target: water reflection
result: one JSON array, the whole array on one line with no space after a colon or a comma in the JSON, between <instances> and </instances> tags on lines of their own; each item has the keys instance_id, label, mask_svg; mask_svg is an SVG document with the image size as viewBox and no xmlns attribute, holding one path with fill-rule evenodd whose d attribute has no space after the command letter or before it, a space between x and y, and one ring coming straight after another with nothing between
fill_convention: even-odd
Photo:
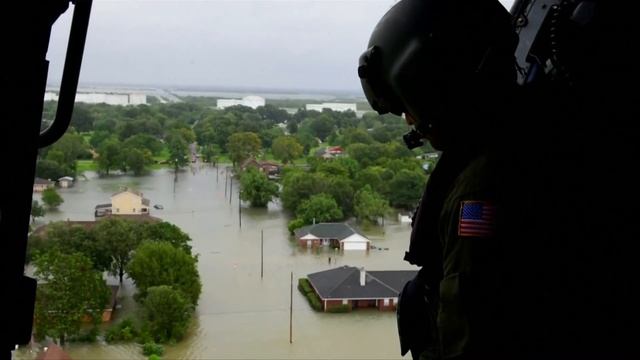
<instances>
[{"instance_id":1,"label":"water reflection","mask_svg":"<svg viewBox=\"0 0 640 360\"><path fill-rule=\"evenodd\" d=\"M290 238L286 225L289 220L278 204L270 204L267 209L242 208L242 227L239 228L237 186L234 182L231 204L225 193L223 172L216 174L216 168L203 167L194 171L179 172L174 182L174 171L160 170L144 177L112 176L103 178L89 172L86 181L80 181L72 188L59 190L64 200L59 210L48 214L40 223L56 220L93 220L93 209L96 204L108 202L110 195L124 186L143 192L153 205L162 203L164 210L151 209L151 214L177 225L193 238L193 251L199 255L199 266L203 287L195 318L186 339L177 345L166 346L165 358L212 359L271 359L275 358L336 359L379 359L400 358L394 313L363 309L346 314L330 314L314 312L301 294L294 289L293 304L293 344L289 344L289 293L290 271L294 272L294 281L308 274L341 265L362 266L369 270L401 270L414 268L401 260L408 245L409 225L388 221L384 229L365 229L365 234L371 236L373 246L389 250L354 251L342 253L330 249L312 250L301 248ZM143 358L139 344L69 344L65 348L73 359L130 359ZM129 298L116 313L116 320L135 310L135 303ZM264 231L264 279L260 277L260 251L261 231ZM22 350L15 355L17 359L30 359L34 355ZM131 291L134 285L127 283L125 288Z\"/></svg>"}]
</instances>

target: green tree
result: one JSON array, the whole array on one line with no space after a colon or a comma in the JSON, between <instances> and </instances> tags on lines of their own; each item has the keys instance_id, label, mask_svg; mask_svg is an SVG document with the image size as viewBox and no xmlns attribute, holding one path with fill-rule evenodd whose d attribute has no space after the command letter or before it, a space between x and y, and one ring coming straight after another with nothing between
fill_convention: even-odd
<instances>
[{"instance_id":1,"label":"green tree","mask_svg":"<svg viewBox=\"0 0 640 360\"><path fill-rule=\"evenodd\" d=\"M360 167L358 163L353 159L349 157L344 156L334 159L331 161L337 164L338 164L347 170L347 177L350 179L355 179L356 175L360 172Z\"/></svg>"},{"instance_id":2,"label":"green tree","mask_svg":"<svg viewBox=\"0 0 640 360\"><path fill-rule=\"evenodd\" d=\"M192 304L196 304L201 292L201 283L197 267L197 259L181 249L177 248L166 242L143 242L136 250L127 268L128 273L134 281L139 292L140 298L145 298L149 288L156 286L165 285L171 286L175 289L181 291Z\"/></svg>"},{"instance_id":3,"label":"green tree","mask_svg":"<svg viewBox=\"0 0 640 360\"><path fill-rule=\"evenodd\" d=\"M203 159L205 162L213 163L215 165L217 162L217 157L219 153L220 155L220 149L216 146L218 145L210 144L209 145L205 145L202 149L202 153Z\"/></svg>"},{"instance_id":4,"label":"green tree","mask_svg":"<svg viewBox=\"0 0 640 360\"><path fill-rule=\"evenodd\" d=\"M143 301L144 317L149 327L150 334L156 342L161 343L172 341L178 341L183 338L191 319L194 306L182 293L167 285L154 286L147 289L147 295Z\"/></svg>"},{"instance_id":5,"label":"green tree","mask_svg":"<svg viewBox=\"0 0 640 360\"><path fill-rule=\"evenodd\" d=\"M374 222L379 218L385 215L389 208L388 201L379 194L373 191L369 185L367 185L359 191L357 191L354 200L354 211L359 220L365 220Z\"/></svg>"},{"instance_id":6,"label":"green tree","mask_svg":"<svg viewBox=\"0 0 640 360\"><path fill-rule=\"evenodd\" d=\"M76 170L76 160L80 158L90 159L92 156L86 143L82 135L78 134L74 129L70 128L56 143L49 148L46 158L55 161L64 168L68 175L74 175Z\"/></svg>"},{"instance_id":7,"label":"green tree","mask_svg":"<svg viewBox=\"0 0 640 360\"><path fill-rule=\"evenodd\" d=\"M408 209L412 209L419 201L426 182L426 176L420 171L412 171L405 169L401 169L394 177L389 184L389 199L392 206Z\"/></svg>"},{"instance_id":8,"label":"green tree","mask_svg":"<svg viewBox=\"0 0 640 360\"><path fill-rule=\"evenodd\" d=\"M162 151L163 147L162 143L155 137L148 134L138 134L133 136L126 139L123 143L123 147L131 149L137 149L141 150L146 149L152 154L158 155Z\"/></svg>"},{"instance_id":9,"label":"green tree","mask_svg":"<svg viewBox=\"0 0 640 360\"><path fill-rule=\"evenodd\" d=\"M342 220L343 214L338 205L333 197L327 194L319 194L311 197L307 200L302 201L296 213L297 217L302 220L306 224L310 224L314 223L327 222Z\"/></svg>"},{"instance_id":10,"label":"green tree","mask_svg":"<svg viewBox=\"0 0 640 360\"><path fill-rule=\"evenodd\" d=\"M132 253L136 249L140 242L140 225L128 220L113 218L103 220L99 221L93 230L96 240L99 245L111 259L109 270L111 274L118 276L121 284L125 273L126 266L131 258Z\"/></svg>"},{"instance_id":11,"label":"green tree","mask_svg":"<svg viewBox=\"0 0 640 360\"><path fill-rule=\"evenodd\" d=\"M384 125L378 126L373 128L370 134L373 139L381 143L386 143L397 139L401 139L403 134L407 132L407 127L400 122L396 125Z\"/></svg>"},{"instance_id":12,"label":"green tree","mask_svg":"<svg viewBox=\"0 0 640 360\"><path fill-rule=\"evenodd\" d=\"M152 156L149 150L145 149L140 150L136 148L126 148L124 158L126 165L126 167L133 171L136 176L142 175L146 172L147 168L152 162Z\"/></svg>"},{"instance_id":13,"label":"green tree","mask_svg":"<svg viewBox=\"0 0 640 360\"><path fill-rule=\"evenodd\" d=\"M262 142L262 147L266 149L272 147L274 140L280 137L285 136L284 130L277 126L269 128L260 131L259 136Z\"/></svg>"},{"instance_id":14,"label":"green tree","mask_svg":"<svg viewBox=\"0 0 640 360\"><path fill-rule=\"evenodd\" d=\"M330 116L326 114L322 114L316 118L312 119L309 124L309 128L314 136L318 138L322 141L325 141L328 136L334 131L334 120Z\"/></svg>"},{"instance_id":15,"label":"green tree","mask_svg":"<svg viewBox=\"0 0 640 360\"><path fill-rule=\"evenodd\" d=\"M372 190L380 194L385 195L388 193L388 183L381 177L386 168L379 166L370 166L358 172L355 177L354 187L358 189L364 188L368 184L372 189ZM393 174L390 175L393 177Z\"/></svg>"},{"instance_id":16,"label":"green tree","mask_svg":"<svg viewBox=\"0 0 640 360\"><path fill-rule=\"evenodd\" d=\"M318 140L312 135L307 132L300 132L295 135L295 136L299 143L303 145L303 153L309 155L310 149L317 147L319 144Z\"/></svg>"},{"instance_id":17,"label":"green tree","mask_svg":"<svg viewBox=\"0 0 640 360\"><path fill-rule=\"evenodd\" d=\"M76 129L81 132L87 132L93 130L93 124L95 120L93 114L89 110L87 105L80 103L76 103L74 107L71 119L71 125Z\"/></svg>"},{"instance_id":18,"label":"green tree","mask_svg":"<svg viewBox=\"0 0 640 360\"><path fill-rule=\"evenodd\" d=\"M290 119L286 124L286 128L289 134L296 134L298 131L298 122L292 119Z\"/></svg>"},{"instance_id":19,"label":"green tree","mask_svg":"<svg viewBox=\"0 0 640 360\"><path fill-rule=\"evenodd\" d=\"M402 144L398 141L393 141L386 144L386 151L389 158L395 159L406 158L410 158L415 159L415 153L408 149L405 144Z\"/></svg>"},{"instance_id":20,"label":"green tree","mask_svg":"<svg viewBox=\"0 0 640 360\"><path fill-rule=\"evenodd\" d=\"M65 167L65 154L59 149L50 149L47 153L46 161L47 160L55 162L61 166Z\"/></svg>"},{"instance_id":21,"label":"green tree","mask_svg":"<svg viewBox=\"0 0 640 360\"><path fill-rule=\"evenodd\" d=\"M386 146L383 144L366 144L356 143L351 145L347 148L347 152L350 157L357 161L361 168L365 168L372 165L376 164L383 159L388 157Z\"/></svg>"},{"instance_id":22,"label":"green tree","mask_svg":"<svg viewBox=\"0 0 640 360\"><path fill-rule=\"evenodd\" d=\"M31 211L32 223L36 221L34 220L39 217L43 217L45 215L45 211L44 207L40 205L40 204L37 200L33 200L32 203Z\"/></svg>"},{"instance_id":23,"label":"green tree","mask_svg":"<svg viewBox=\"0 0 640 360\"><path fill-rule=\"evenodd\" d=\"M342 131L342 135L339 144L344 147L354 143L370 144L373 143L373 139L366 130L350 128L351 129L346 129Z\"/></svg>"},{"instance_id":24,"label":"green tree","mask_svg":"<svg viewBox=\"0 0 640 360\"><path fill-rule=\"evenodd\" d=\"M55 209L65 201L62 198L55 189L56 188L51 187L46 189L42 192L42 199L43 203L47 206L48 209Z\"/></svg>"},{"instance_id":25,"label":"green tree","mask_svg":"<svg viewBox=\"0 0 640 360\"><path fill-rule=\"evenodd\" d=\"M61 166L58 162L50 160L39 160L36 165L36 176L41 178L48 179L58 179L68 174L64 166Z\"/></svg>"},{"instance_id":26,"label":"green tree","mask_svg":"<svg viewBox=\"0 0 640 360\"><path fill-rule=\"evenodd\" d=\"M54 247L65 253L80 253L88 257L91 261L95 269L101 271L110 270L112 260L106 249L106 244L97 241L94 230L88 230L82 226L78 225L72 225L63 221L48 224L45 236L47 244L52 247Z\"/></svg>"},{"instance_id":27,"label":"green tree","mask_svg":"<svg viewBox=\"0 0 640 360\"><path fill-rule=\"evenodd\" d=\"M331 177L349 177L349 169L341 163L332 159L328 160L322 159L318 162L316 170L314 171L325 174Z\"/></svg>"},{"instance_id":28,"label":"green tree","mask_svg":"<svg viewBox=\"0 0 640 360\"><path fill-rule=\"evenodd\" d=\"M112 137L112 133L109 131L100 130L98 131L94 131L91 136L89 140L89 144L95 149L101 148L100 147L104 141Z\"/></svg>"},{"instance_id":29,"label":"green tree","mask_svg":"<svg viewBox=\"0 0 640 360\"><path fill-rule=\"evenodd\" d=\"M216 144L216 129L213 123L213 117L208 117L198 122L194 127L194 131L198 144L204 146Z\"/></svg>"},{"instance_id":30,"label":"green tree","mask_svg":"<svg viewBox=\"0 0 640 360\"><path fill-rule=\"evenodd\" d=\"M353 212L353 203L355 191L353 187L353 181L346 177L340 176L336 176L334 177L329 177L325 192L335 199L344 216L350 216Z\"/></svg>"},{"instance_id":31,"label":"green tree","mask_svg":"<svg viewBox=\"0 0 640 360\"><path fill-rule=\"evenodd\" d=\"M196 141L196 137L194 132L191 128L185 127L187 128L184 127L177 129L176 130L185 141L188 144L194 143Z\"/></svg>"},{"instance_id":32,"label":"green tree","mask_svg":"<svg viewBox=\"0 0 640 360\"><path fill-rule=\"evenodd\" d=\"M265 120L270 120L268 121L274 124L286 123L291 117L287 111L279 108L271 104L267 104L264 106L258 107L256 110L261 117Z\"/></svg>"},{"instance_id":33,"label":"green tree","mask_svg":"<svg viewBox=\"0 0 640 360\"><path fill-rule=\"evenodd\" d=\"M101 322L101 316L110 294L109 290L100 273L92 269L92 262L83 255L77 253L67 254L56 251L51 251L38 256L35 261L35 276L45 283L38 287L35 310L35 325L37 334L58 339L63 345L66 338L78 334L84 317L89 316L95 324Z\"/></svg>"},{"instance_id":34,"label":"green tree","mask_svg":"<svg viewBox=\"0 0 640 360\"><path fill-rule=\"evenodd\" d=\"M276 138L273 142L271 149L274 157L280 160L285 164L286 164L302 156L304 148L293 136L283 136Z\"/></svg>"},{"instance_id":35,"label":"green tree","mask_svg":"<svg viewBox=\"0 0 640 360\"><path fill-rule=\"evenodd\" d=\"M120 141L115 138L110 138L103 141L98 149L97 166L99 171L107 174L108 175L110 171L117 168L121 166L123 154L122 153L122 147Z\"/></svg>"},{"instance_id":36,"label":"green tree","mask_svg":"<svg viewBox=\"0 0 640 360\"><path fill-rule=\"evenodd\" d=\"M188 244L191 242L191 238L177 226L167 222L158 222L156 223L147 223L142 226L141 237L143 241L161 241L169 243L175 247L184 250L186 253L191 254L191 246Z\"/></svg>"},{"instance_id":37,"label":"green tree","mask_svg":"<svg viewBox=\"0 0 640 360\"><path fill-rule=\"evenodd\" d=\"M149 360L151 360L154 355L158 360L162 359L160 358L164 353L164 347L161 345L154 342L148 342L150 343L145 343L143 346L143 355L148 356L149 356ZM171 298L172 297L170 294L166 294ZM168 310L172 310L170 309L165 309ZM164 307L166 306L162 306L160 307Z\"/></svg>"},{"instance_id":38,"label":"green tree","mask_svg":"<svg viewBox=\"0 0 640 360\"><path fill-rule=\"evenodd\" d=\"M291 235L293 235L296 229L300 228L306 225L304 221L301 219L297 218L295 219L294 219L288 223L288 229Z\"/></svg>"},{"instance_id":39,"label":"green tree","mask_svg":"<svg viewBox=\"0 0 640 360\"><path fill-rule=\"evenodd\" d=\"M328 179L322 174L317 173L313 174L296 169L285 173L283 177L281 198L284 208L295 213L301 202L316 194L325 192L328 185Z\"/></svg>"},{"instance_id":40,"label":"green tree","mask_svg":"<svg viewBox=\"0 0 640 360\"><path fill-rule=\"evenodd\" d=\"M227 143L227 149L234 166L238 165L251 157L255 157L260 153L261 147L261 142L259 137L257 134L250 132L239 132L241 133L236 133L230 136Z\"/></svg>"},{"instance_id":41,"label":"green tree","mask_svg":"<svg viewBox=\"0 0 640 360\"><path fill-rule=\"evenodd\" d=\"M99 119L94 122L94 130L95 132L102 131L112 134L116 131L117 125L117 123L115 119L111 118L106 118L102 117L104 118Z\"/></svg>"},{"instance_id":42,"label":"green tree","mask_svg":"<svg viewBox=\"0 0 640 360\"><path fill-rule=\"evenodd\" d=\"M245 201L249 201L252 207L266 207L271 200L278 195L279 189L277 185L268 179L266 175L260 171L254 168L249 168L243 172L240 178L241 189L240 192L240 198Z\"/></svg>"},{"instance_id":43,"label":"green tree","mask_svg":"<svg viewBox=\"0 0 640 360\"><path fill-rule=\"evenodd\" d=\"M184 139L182 131L176 130L172 130L167 137L167 144L169 152L169 161L174 164L174 170L177 171L182 167L186 166L189 162L189 149L188 142Z\"/></svg>"}]
</instances>

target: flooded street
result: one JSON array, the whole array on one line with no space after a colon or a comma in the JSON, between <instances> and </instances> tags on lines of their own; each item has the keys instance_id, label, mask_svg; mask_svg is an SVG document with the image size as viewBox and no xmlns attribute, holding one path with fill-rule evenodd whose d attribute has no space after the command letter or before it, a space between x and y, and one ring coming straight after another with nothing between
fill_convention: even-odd
<instances>
[{"instance_id":1,"label":"flooded street","mask_svg":"<svg viewBox=\"0 0 640 360\"><path fill-rule=\"evenodd\" d=\"M238 205L238 186L234 183L231 204L225 194L225 176L223 168L216 176L217 168L203 168L197 171L180 172L175 182L173 171L161 170L144 177L115 176L100 178L88 173L88 180L79 180L73 188L58 190L64 200L58 212L50 212L40 223L56 220L94 220L93 211L96 204L109 202L110 195L124 186L143 192L153 205L163 204L164 210L151 209L150 214L177 225L192 237L193 252L199 255L199 268L203 289L192 325L185 339L177 345L167 345L164 358L209 359L381 359L400 358L395 313L368 309L339 314L313 312L306 299L296 289L297 279L311 273L342 265L363 266L368 270L397 270L416 269L401 259L408 245L410 228L408 224L398 224L394 219L388 220L385 227L364 231L374 246L389 249L340 253L325 249L316 252L299 248L289 235L286 226L289 219L276 203L266 209L242 208L242 228L239 228ZM144 358L138 344L70 344L64 347L73 359L121 359ZM289 318L290 272L294 273L293 314L293 343L289 344ZM135 309L133 300L127 299L115 315L116 321ZM261 279L260 252L261 230L264 231L264 278ZM16 358L31 358L25 350L16 353ZM133 285L127 280L123 292L131 292Z\"/></svg>"}]
</instances>

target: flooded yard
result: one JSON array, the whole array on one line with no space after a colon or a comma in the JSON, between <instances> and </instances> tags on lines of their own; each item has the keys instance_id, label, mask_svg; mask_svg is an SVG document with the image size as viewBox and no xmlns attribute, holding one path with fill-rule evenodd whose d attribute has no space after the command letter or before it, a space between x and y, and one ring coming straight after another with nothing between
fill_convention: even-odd
<instances>
[{"instance_id":1,"label":"flooded yard","mask_svg":"<svg viewBox=\"0 0 640 360\"><path fill-rule=\"evenodd\" d=\"M88 180L78 180L73 188L58 190L65 201L58 211L49 213L39 223L58 220L93 220L94 205L109 202L110 195L125 186L143 193L151 202L151 215L175 224L192 237L193 252L199 255L199 267L203 288L192 326L186 338L177 345L167 345L163 358L210 359L382 359L401 358L394 312L380 312L375 309L363 309L343 314L318 313L312 310L307 301L295 288L298 279L310 273L345 265L364 267L368 270L409 270L416 269L401 259L408 246L409 224L399 224L393 219L387 220L384 228L365 229L364 233L378 250L339 252L325 248L318 251L301 248L289 236L286 225L289 220L278 204L270 203L268 209L249 209L246 204L242 207L242 228L239 227L238 186L234 183L231 203L225 193L225 170L212 167L181 172L175 177L172 170L160 170L144 177L112 176L103 178L87 173ZM73 359L121 359L144 358L137 344L70 344L64 347ZM135 302L125 296L134 290L128 279L120 293L125 297L122 308L116 311L115 321L135 309ZM294 273L293 315L293 344L289 343L290 272ZM264 278L261 277L261 230L264 234ZM16 352L16 359L27 359L33 356L27 349ZM162 211L152 207L161 203Z\"/></svg>"}]
</instances>

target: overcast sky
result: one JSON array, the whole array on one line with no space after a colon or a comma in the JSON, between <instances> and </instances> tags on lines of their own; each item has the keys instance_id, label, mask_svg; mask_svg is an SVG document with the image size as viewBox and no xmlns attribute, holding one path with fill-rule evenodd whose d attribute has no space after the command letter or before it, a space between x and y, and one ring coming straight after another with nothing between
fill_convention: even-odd
<instances>
[{"instance_id":1,"label":"overcast sky","mask_svg":"<svg viewBox=\"0 0 640 360\"><path fill-rule=\"evenodd\" d=\"M366 46L370 34L378 20L397 1L393 0L287 0L226 0L94 0L81 76L81 85L95 83L140 85L260 88L283 89L303 89L359 91L360 87L356 72L357 59ZM71 16L71 8L54 25L48 57L51 62L49 82L53 84L59 83ZM508 8L513 0L501 0Z\"/></svg>"}]
</instances>

